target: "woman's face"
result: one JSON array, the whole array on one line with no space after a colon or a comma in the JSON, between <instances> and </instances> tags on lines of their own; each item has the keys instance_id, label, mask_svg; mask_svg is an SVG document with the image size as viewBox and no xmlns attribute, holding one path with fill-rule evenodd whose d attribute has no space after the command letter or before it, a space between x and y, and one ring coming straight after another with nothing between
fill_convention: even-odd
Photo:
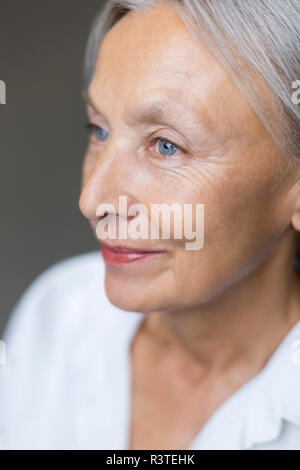
<instances>
[{"instance_id":1,"label":"woman's face","mask_svg":"<svg viewBox=\"0 0 300 470\"><path fill-rule=\"evenodd\" d=\"M84 162L80 210L90 219L95 233L98 220L96 210L100 204L109 203L114 205L121 221L126 221L124 214L118 214L119 196L127 196L127 206L136 203L143 204L151 216L151 204L191 204L195 211L196 204L204 204L204 246L197 250L186 250L186 238L176 239L172 225L169 239L103 240L110 245L120 245L148 250L164 250L160 255L118 265L106 264L105 289L111 302L123 309L143 312L192 308L212 299L256 269L266 260L285 232L292 230L290 222L295 203L290 174L275 186L280 170L279 152L260 120L225 70L193 37L172 6L167 4L149 8L143 12L127 15L110 30L101 46L95 73L88 90L89 99L94 105L88 104L89 121L94 125ZM152 112L162 106L162 114L143 116L141 110L147 105Z\"/></svg>"}]
</instances>

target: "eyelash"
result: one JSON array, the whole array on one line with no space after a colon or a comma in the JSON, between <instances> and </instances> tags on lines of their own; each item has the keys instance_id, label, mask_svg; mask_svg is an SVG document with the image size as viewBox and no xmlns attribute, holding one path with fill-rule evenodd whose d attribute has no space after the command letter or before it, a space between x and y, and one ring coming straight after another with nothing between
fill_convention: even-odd
<instances>
[{"instance_id":1,"label":"eyelash","mask_svg":"<svg viewBox=\"0 0 300 470\"><path fill-rule=\"evenodd\" d=\"M152 145L157 142L160 141L166 142L171 144L175 146L178 150L180 152L184 154L184 156L187 152L179 146L173 142L161 136L157 136L149 142ZM90 122L87 122L86 125L86 129L91 133L96 129L100 127L101 129L101 126L99 126ZM169 155L171 156L165 155L161 155L162 158L170 157L174 157L178 155L176 154L174 155Z\"/></svg>"}]
</instances>

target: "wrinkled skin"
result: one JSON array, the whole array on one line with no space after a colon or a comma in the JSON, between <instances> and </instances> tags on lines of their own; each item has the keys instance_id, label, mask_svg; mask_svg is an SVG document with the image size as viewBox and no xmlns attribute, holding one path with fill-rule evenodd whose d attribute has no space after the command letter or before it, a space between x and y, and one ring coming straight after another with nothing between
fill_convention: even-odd
<instances>
[{"instance_id":1,"label":"wrinkled skin","mask_svg":"<svg viewBox=\"0 0 300 470\"><path fill-rule=\"evenodd\" d=\"M185 250L185 240L144 240L126 241L128 246L167 250L156 262L137 266L106 267L105 288L110 301L122 309L146 312L146 328L140 336L148 334L164 358L164 375L183 379L195 374L201 378L210 371L212 389L224 383L224 370L234 375L233 385L224 395L215 393L216 398L208 409L213 410L227 396L261 368L284 335L299 318L299 279L292 265L299 227L300 191L291 169L277 185L280 174L280 152L259 118L229 75L204 46L195 40L174 9L169 4L153 7L134 15L128 14L110 30L101 46L95 73L88 90L91 103L88 107L89 120L109 133L106 141L99 141L92 132L84 163L80 207L96 231L96 208L102 202L117 204L119 195L127 195L129 204L142 203L150 210L151 203L203 203L205 208L204 248L194 251ZM160 97L165 99L166 117L162 120L138 121L135 108ZM179 148L173 156L161 155L157 142L150 143L155 136L173 142ZM175 372L179 360L185 364L184 372ZM200 382L197 399L206 397Z\"/></svg>"}]
</instances>

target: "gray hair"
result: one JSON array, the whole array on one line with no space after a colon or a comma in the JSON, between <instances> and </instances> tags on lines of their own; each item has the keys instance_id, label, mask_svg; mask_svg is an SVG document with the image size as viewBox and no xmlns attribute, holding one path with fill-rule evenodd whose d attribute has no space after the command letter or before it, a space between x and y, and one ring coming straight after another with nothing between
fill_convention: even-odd
<instances>
[{"instance_id":1,"label":"gray hair","mask_svg":"<svg viewBox=\"0 0 300 470\"><path fill-rule=\"evenodd\" d=\"M297 164L295 175L300 167L300 106L295 105L292 100L293 89L291 84L300 78L300 0L223 0L108 0L102 7L94 21L87 45L85 57L84 75L86 85L91 81L95 68L99 49L106 34L120 19L130 12L137 12L149 6L167 1L172 4L193 35L205 45L230 74L277 143L283 157L288 157L288 163Z\"/></svg>"}]
</instances>

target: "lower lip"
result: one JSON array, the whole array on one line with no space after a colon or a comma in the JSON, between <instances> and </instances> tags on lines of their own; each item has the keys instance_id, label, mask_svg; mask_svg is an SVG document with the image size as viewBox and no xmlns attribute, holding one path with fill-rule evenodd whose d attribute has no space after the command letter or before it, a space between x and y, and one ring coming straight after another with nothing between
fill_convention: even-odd
<instances>
[{"instance_id":1,"label":"lower lip","mask_svg":"<svg viewBox=\"0 0 300 470\"><path fill-rule=\"evenodd\" d=\"M112 250L105 246L101 245L101 251L105 262L111 265L118 265L130 263L136 263L139 261L144 261L147 259L160 255L165 252L119 252Z\"/></svg>"}]
</instances>

